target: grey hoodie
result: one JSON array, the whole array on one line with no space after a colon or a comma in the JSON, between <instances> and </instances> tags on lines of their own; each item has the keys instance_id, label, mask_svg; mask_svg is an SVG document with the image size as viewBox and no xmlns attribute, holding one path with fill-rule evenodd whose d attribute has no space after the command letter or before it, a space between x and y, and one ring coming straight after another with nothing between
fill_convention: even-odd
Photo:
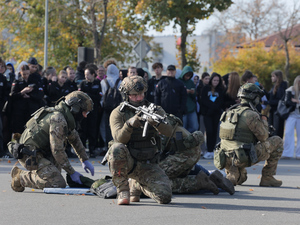
<instances>
[{"instance_id":1,"label":"grey hoodie","mask_svg":"<svg viewBox=\"0 0 300 225\"><path fill-rule=\"evenodd\" d=\"M106 78L110 86L112 87L114 86L116 81L119 77L119 69L113 64L112 64L107 67L107 78ZM101 81L101 85L103 96L108 89L108 88L104 79ZM101 98L101 105L103 105L103 102L104 98ZM121 79L119 83L118 84L118 88L120 85L121 81L122 82Z\"/></svg>"}]
</instances>

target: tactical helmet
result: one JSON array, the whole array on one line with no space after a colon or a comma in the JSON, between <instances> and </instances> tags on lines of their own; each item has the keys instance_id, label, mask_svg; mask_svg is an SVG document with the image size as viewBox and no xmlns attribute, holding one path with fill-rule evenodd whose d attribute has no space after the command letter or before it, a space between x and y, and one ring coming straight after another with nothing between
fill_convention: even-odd
<instances>
[{"instance_id":1,"label":"tactical helmet","mask_svg":"<svg viewBox=\"0 0 300 225\"><path fill-rule=\"evenodd\" d=\"M64 100L67 105L71 107L71 113L76 114L82 111L90 112L93 108L93 102L91 98L85 93L81 91L73 91L65 97L65 100Z\"/></svg>"},{"instance_id":2,"label":"tactical helmet","mask_svg":"<svg viewBox=\"0 0 300 225\"><path fill-rule=\"evenodd\" d=\"M146 92L148 88L147 82L140 76L134 75L135 76L125 77L124 79L120 85L119 90L120 91L124 101L128 101L128 95L131 94L138 94Z\"/></svg>"},{"instance_id":3,"label":"tactical helmet","mask_svg":"<svg viewBox=\"0 0 300 225\"><path fill-rule=\"evenodd\" d=\"M264 93L262 89L261 89L256 85L252 83L247 83L240 87L240 88L238 92L237 97L242 98L248 99L252 101L254 101L258 96L259 98L260 99L263 95L264 97Z\"/></svg>"}]
</instances>

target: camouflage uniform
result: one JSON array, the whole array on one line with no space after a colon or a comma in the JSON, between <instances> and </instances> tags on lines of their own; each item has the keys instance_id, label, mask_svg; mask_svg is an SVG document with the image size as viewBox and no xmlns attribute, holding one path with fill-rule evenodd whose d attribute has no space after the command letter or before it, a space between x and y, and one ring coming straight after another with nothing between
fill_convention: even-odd
<instances>
[{"instance_id":1,"label":"camouflage uniform","mask_svg":"<svg viewBox=\"0 0 300 225\"><path fill-rule=\"evenodd\" d=\"M68 174L73 174L75 171L71 165L66 154L65 149L67 140L71 144L75 151L81 162L88 160L84 147L76 130L75 129L76 125L74 117L70 111L70 107L66 105L65 101L61 101L55 108L42 108L36 112L32 118L27 122L25 131L22 134L18 142L26 147L31 151L37 150L36 158L37 164L34 170L25 163L29 156L24 154L23 158L19 159L20 164L29 171L24 171L19 169L18 182L23 187L27 187L39 189L48 188L63 188L67 185L61 173L61 168L65 170ZM9 142L9 148L11 153L16 142ZM13 168L12 172L13 182L14 178L13 173L16 174ZM22 187L20 191L25 190ZM17 188L12 186L14 190Z\"/></svg>"},{"instance_id":2,"label":"camouflage uniform","mask_svg":"<svg viewBox=\"0 0 300 225\"><path fill-rule=\"evenodd\" d=\"M241 184L247 180L247 172L245 168L253 165L262 160L266 160L265 164L262 171L261 186L279 186L283 183L272 176L276 174L277 164L281 156L283 149L283 142L281 138L277 136L269 137L268 125L267 120L263 120L257 111L255 110L254 105L259 101L258 97L262 94L260 89L254 84L247 83L240 88L238 95L241 99L241 105L237 106L226 112L225 111L221 117L220 134L221 144L215 155L215 165L216 163L216 157L224 150L226 158L224 167L228 178L234 185ZM247 144L254 147L257 158L257 161L252 161L248 151L248 150L240 146Z\"/></svg>"},{"instance_id":3,"label":"camouflage uniform","mask_svg":"<svg viewBox=\"0 0 300 225\"><path fill-rule=\"evenodd\" d=\"M112 180L117 189L118 195L118 204L123 205L135 201L139 201L139 195L137 199L129 198L129 184L128 179L131 178L131 185L138 186L139 191L143 191L146 196L153 198L157 203L166 204L171 201L172 194L171 183L164 171L159 167L157 158L159 151L159 140L158 132L171 137L172 126L167 119L167 124L161 123L156 123L149 126L145 137L142 137L143 130L143 126L139 121L141 120L137 116L135 110L121 103L121 105L114 109L110 116L110 125L114 143L109 149L107 155L108 164L113 177ZM125 101L129 100L129 95L135 95L142 96L147 90L147 84L142 77L136 76L131 76L124 79L121 84L119 89ZM147 107L151 104L147 100L129 102L135 106L145 106ZM161 107L155 106L156 114L164 116L165 112ZM133 120L140 124L132 126L130 121Z\"/></svg>"},{"instance_id":4,"label":"camouflage uniform","mask_svg":"<svg viewBox=\"0 0 300 225\"><path fill-rule=\"evenodd\" d=\"M124 191L129 191L128 177L134 179L139 185L144 194L150 197L159 203L169 203L171 200L172 192L171 187L171 183L164 171L158 166L156 156L148 160L141 160L134 158L130 152L132 148L139 150L143 150L134 145L135 141L142 136L142 128L133 128L129 127L126 121L135 115L135 111L126 107L121 113L119 105L111 114L110 119L110 123L114 144L109 148L108 155L109 168L113 176L113 181L117 189L118 193ZM166 135L170 135L172 128L169 124L160 124L154 128L149 126L147 136L153 134L154 136L160 132ZM156 154L158 152L157 144L150 146L146 146L149 139L145 140L143 148L153 148ZM163 115L165 114L164 110L158 106L158 114Z\"/></svg>"}]
</instances>

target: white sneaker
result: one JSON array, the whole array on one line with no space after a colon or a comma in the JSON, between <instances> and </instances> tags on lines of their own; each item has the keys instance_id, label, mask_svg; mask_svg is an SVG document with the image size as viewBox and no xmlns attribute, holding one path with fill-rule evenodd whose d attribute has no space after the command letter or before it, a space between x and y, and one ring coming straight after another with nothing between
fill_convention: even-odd
<instances>
[{"instance_id":1,"label":"white sneaker","mask_svg":"<svg viewBox=\"0 0 300 225\"><path fill-rule=\"evenodd\" d=\"M213 159L214 157L214 153L212 152L206 152L203 157L205 159Z\"/></svg>"}]
</instances>

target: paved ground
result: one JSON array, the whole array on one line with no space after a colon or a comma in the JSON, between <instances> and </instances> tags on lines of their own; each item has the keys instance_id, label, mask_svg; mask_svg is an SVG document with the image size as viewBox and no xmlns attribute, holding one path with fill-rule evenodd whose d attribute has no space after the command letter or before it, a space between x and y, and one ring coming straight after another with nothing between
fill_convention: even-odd
<instances>
[{"instance_id":1,"label":"paved ground","mask_svg":"<svg viewBox=\"0 0 300 225\"><path fill-rule=\"evenodd\" d=\"M41 191L28 188L22 193L17 193L11 190L10 185L10 171L13 165L16 161L12 159L10 163L6 160L0 161L0 208L1 216L0 225L20 224L24 225L31 224L141 224L243 224L262 224L266 225L271 224L300 224L300 160L293 159L291 160L280 160L276 177L283 180L283 186L280 188L267 188L259 187L260 175L263 163L260 163L252 168L248 168L248 179L244 185L236 187L236 193L231 196L227 192L222 192L218 195L214 195L209 193L202 193L186 195L174 195L170 204L166 205L160 205L156 203L151 199L144 199L139 203L133 203L128 206L118 206L115 199L102 199L95 196L85 196L46 194ZM101 158L93 160L96 173L94 178L96 179L108 174L108 167L100 164ZM200 160L200 164L210 170L214 169L213 160ZM78 160L72 160L72 164L78 172L85 173Z\"/></svg>"}]
</instances>

